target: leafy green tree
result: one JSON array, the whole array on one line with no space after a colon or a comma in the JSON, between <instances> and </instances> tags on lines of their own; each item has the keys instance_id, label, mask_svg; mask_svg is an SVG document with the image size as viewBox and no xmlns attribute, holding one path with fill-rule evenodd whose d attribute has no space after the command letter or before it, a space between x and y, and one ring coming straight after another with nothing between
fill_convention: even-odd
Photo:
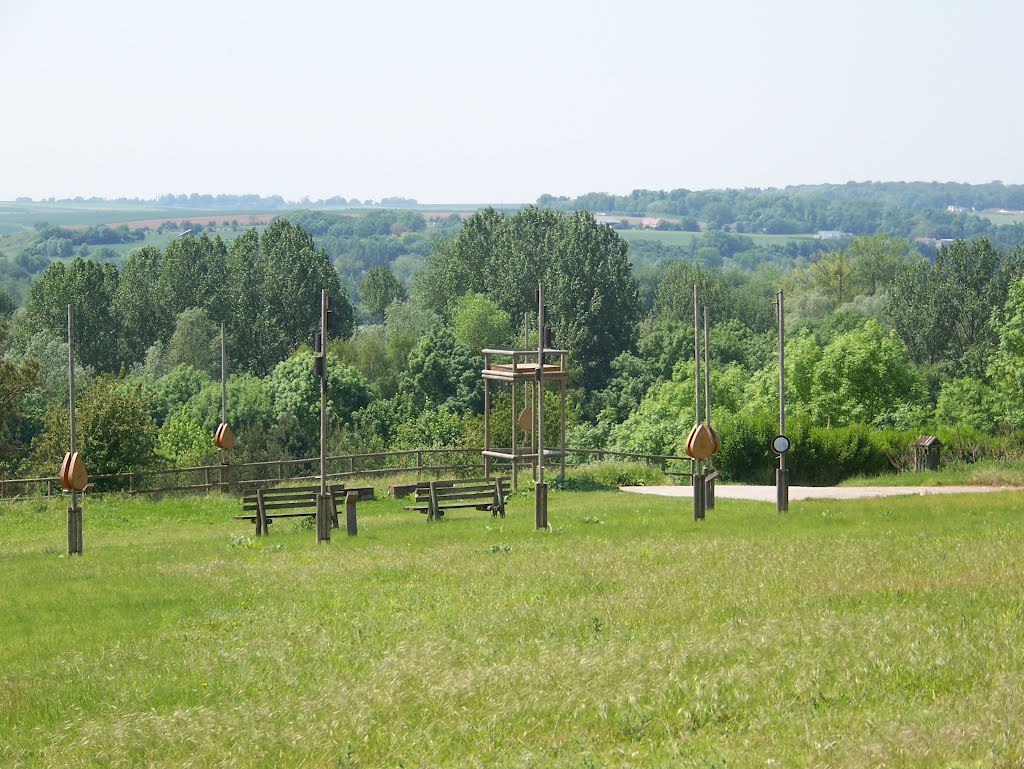
<instances>
[{"instance_id":1,"label":"leafy green tree","mask_svg":"<svg viewBox=\"0 0 1024 769\"><path fill-rule=\"evenodd\" d=\"M0 321L12 315L14 311L19 305L11 293L0 285Z\"/></svg>"},{"instance_id":2,"label":"leafy green tree","mask_svg":"<svg viewBox=\"0 0 1024 769\"><path fill-rule=\"evenodd\" d=\"M924 397L923 387L914 370L906 347L895 332L885 333L875 319L869 319L862 329L838 337L823 350L821 359L815 370L812 392L816 424L840 426L852 423L884 423L886 416L921 403Z\"/></svg>"},{"instance_id":3,"label":"leafy green tree","mask_svg":"<svg viewBox=\"0 0 1024 769\"><path fill-rule=\"evenodd\" d=\"M23 402L27 394L36 387L40 374L38 362L30 359L17 362L5 357L0 359L0 467L6 471L12 470L25 451L30 436L29 415L23 410ZM6 330L0 322L0 348L2 348Z\"/></svg>"},{"instance_id":4,"label":"leafy green tree","mask_svg":"<svg viewBox=\"0 0 1024 769\"><path fill-rule=\"evenodd\" d=\"M1007 401L997 389L973 377L962 377L944 383L938 395L935 408L935 421L944 426L966 426L990 433L998 426L1009 421L1017 424L1021 414L1021 399L1019 394L1015 401Z\"/></svg>"},{"instance_id":5,"label":"leafy green tree","mask_svg":"<svg viewBox=\"0 0 1024 769\"><path fill-rule=\"evenodd\" d=\"M31 285L27 307L28 317L37 328L45 330L58 339L67 339L67 307L70 303L73 309L76 353L82 362L102 372L117 371L121 365L119 322L111 308L118 284L118 272L114 266L76 258L69 264L55 262Z\"/></svg>"},{"instance_id":6,"label":"leafy green tree","mask_svg":"<svg viewBox=\"0 0 1024 769\"><path fill-rule=\"evenodd\" d=\"M456 412L470 411L481 413L483 408L483 382L480 372L482 368L482 359L456 340L451 330L445 327L438 327L431 331L420 340L409 355L407 369L401 380L400 392L408 396L416 408L421 409L436 406L442 406Z\"/></svg>"},{"instance_id":7,"label":"leafy green tree","mask_svg":"<svg viewBox=\"0 0 1024 769\"><path fill-rule=\"evenodd\" d=\"M437 406L422 410L415 418L401 423L396 430L395 445L396 450L405 450L417 448L441 448L465 446L465 436L463 420L461 415L442 406Z\"/></svg>"},{"instance_id":8,"label":"leafy green tree","mask_svg":"<svg viewBox=\"0 0 1024 769\"><path fill-rule=\"evenodd\" d=\"M231 267L239 282L238 301L232 320L232 345L246 352L245 368L258 375L265 374L301 344L309 344L320 326L321 310L321 291L326 288L332 300L332 337L345 339L352 335L355 324L354 310L325 252L316 247L311 236L300 227L280 218L271 223L257 239L249 237L232 252Z\"/></svg>"},{"instance_id":9,"label":"leafy green tree","mask_svg":"<svg viewBox=\"0 0 1024 769\"><path fill-rule=\"evenodd\" d=\"M484 295L470 292L459 298L452 315L452 329L456 340L474 353L486 348L498 348L508 345L514 333L512 321L508 313L503 310L493 301Z\"/></svg>"},{"instance_id":10,"label":"leafy green tree","mask_svg":"<svg viewBox=\"0 0 1024 769\"><path fill-rule=\"evenodd\" d=\"M227 259L229 281L228 292L230 299L231 312L227 322L227 354L231 370L243 368L263 375L273 363L262 353L260 341L267 332L270 319L262 289L262 264L260 259L259 234L256 229L248 229L230 243Z\"/></svg>"},{"instance_id":11,"label":"leafy green tree","mask_svg":"<svg viewBox=\"0 0 1024 769\"><path fill-rule=\"evenodd\" d=\"M945 310L945 299L936 275L927 260L921 257L910 261L898 271L892 286L888 317L889 321L904 341L914 361L920 364L936 364L944 358L948 344L948 320Z\"/></svg>"},{"instance_id":12,"label":"leafy green tree","mask_svg":"<svg viewBox=\"0 0 1024 769\"><path fill-rule=\"evenodd\" d=\"M227 248L219 236L210 237L204 233L197 237L176 238L167 245L159 262L158 292L164 304L167 317L175 318L184 310L195 308L204 308L214 321L226 320L229 315L229 299L227 259Z\"/></svg>"},{"instance_id":13,"label":"leafy green tree","mask_svg":"<svg viewBox=\"0 0 1024 769\"><path fill-rule=\"evenodd\" d=\"M384 321L387 308L396 301L403 301L406 297L405 289L390 270L386 267L376 266L367 270L359 287L359 296L368 313L376 322L380 323Z\"/></svg>"},{"instance_id":14,"label":"leafy green tree","mask_svg":"<svg viewBox=\"0 0 1024 769\"><path fill-rule=\"evenodd\" d=\"M182 409L172 413L158 431L155 452L158 458L177 467L191 467L203 465L213 460L217 452L213 442L211 433L205 430L186 410Z\"/></svg>"},{"instance_id":15,"label":"leafy green tree","mask_svg":"<svg viewBox=\"0 0 1024 769\"><path fill-rule=\"evenodd\" d=\"M209 375L188 365L179 365L158 380L150 382L143 380L141 384L150 404L154 421L158 424L163 424L168 417L179 410L211 383Z\"/></svg>"},{"instance_id":16,"label":"leafy green tree","mask_svg":"<svg viewBox=\"0 0 1024 769\"><path fill-rule=\"evenodd\" d=\"M902 238L896 238L883 234L857 236L852 239L846 249L847 255L853 265L856 278L856 291L870 294L877 294L887 290L893 282L901 266L909 261L914 252L909 242Z\"/></svg>"},{"instance_id":17,"label":"leafy green tree","mask_svg":"<svg viewBox=\"0 0 1024 769\"><path fill-rule=\"evenodd\" d=\"M151 245L132 251L122 269L113 301L112 310L120 325L126 362L130 364L141 362L150 346L159 341L166 341L172 333L174 318L170 313L160 286L162 253Z\"/></svg>"},{"instance_id":18,"label":"leafy green tree","mask_svg":"<svg viewBox=\"0 0 1024 769\"><path fill-rule=\"evenodd\" d=\"M960 239L938 251L933 266L923 259L912 262L900 270L893 284L888 316L893 326L906 343L915 361L930 364L945 362L953 375L982 376L997 340L989 319L993 310L1003 306L1012 281L1021 275L1024 252L1019 249L1003 255L986 239L980 238L969 243Z\"/></svg>"},{"instance_id":19,"label":"leafy green tree","mask_svg":"<svg viewBox=\"0 0 1024 769\"><path fill-rule=\"evenodd\" d=\"M485 294L517 321L526 311L535 311L534 293L538 283L543 281L555 343L570 350L580 371L580 385L588 389L600 389L609 376L609 362L635 342L640 310L638 286L630 271L626 243L609 227L597 224L590 212L582 211L569 215L528 207L509 219L489 208L468 218L456 237L438 244L415 282L414 289L428 305L449 318L459 297L469 292Z\"/></svg>"},{"instance_id":20,"label":"leafy green tree","mask_svg":"<svg viewBox=\"0 0 1024 769\"><path fill-rule=\"evenodd\" d=\"M1024 279L1017 279L1012 283L1004 306L994 312L990 322L998 341L989 363L987 372L1004 405L1005 420L1016 427L1024 424Z\"/></svg>"},{"instance_id":21,"label":"leafy green tree","mask_svg":"<svg viewBox=\"0 0 1024 769\"><path fill-rule=\"evenodd\" d=\"M314 355L307 347L275 366L266 381L276 415L291 414L297 421L299 428L306 435L316 435L319 430L320 400L320 379L314 373ZM327 358L327 409L329 419L336 424L347 424L351 422L352 414L368 405L375 395L363 376L350 366L345 365L329 352Z\"/></svg>"},{"instance_id":22,"label":"leafy green tree","mask_svg":"<svg viewBox=\"0 0 1024 769\"><path fill-rule=\"evenodd\" d=\"M828 251L808 264L806 268L807 279L812 289L816 289L828 299L833 310L854 298L857 286L854 271L854 266L844 250Z\"/></svg>"},{"instance_id":23,"label":"leafy green tree","mask_svg":"<svg viewBox=\"0 0 1024 769\"><path fill-rule=\"evenodd\" d=\"M216 324L211 321L206 310L202 308L196 307L181 311L177 317L174 331L167 346L166 361L170 367L187 366L211 376L220 376L220 332Z\"/></svg>"},{"instance_id":24,"label":"leafy green tree","mask_svg":"<svg viewBox=\"0 0 1024 769\"><path fill-rule=\"evenodd\" d=\"M76 396L76 447L82 456L90 475L127 472L144 469L153 464L157 430L150 416L151 406L139 384L103 374ZM69 419L66 404L54 403L47 413L43 432L34 440L29 466L36 472L52 475L56 474L69 444Z\"/></svg>"},{"instance_id":25,"label":"leafy green tree","mask_svg":"<svg viewBox=\"0 0 1024 769\"><path fill-rule=\"evenodd\" d=\"M655 372L642 359L628 352L623 352L611 364L613 374L606 387L595 395L596 403L592 410L617 423L622 422L636 409L646 392L656 381Z\"/></svg>"},{"instance_id":26,"label":"leafy green tree","mask_svg":"<svg viewBox=\"0 0 1024 769\"><path fill-rule=\"evenodd\" d=\"M251 428L272 423L275 418L272 396L268 384L263 380L246 372L228 376L227 385L227 419L237 437ZM184 408L193 420L211 436L221 420L221 386L219 381L210 381L202 389L188 400Z\"/></svg>"}]
</instances>

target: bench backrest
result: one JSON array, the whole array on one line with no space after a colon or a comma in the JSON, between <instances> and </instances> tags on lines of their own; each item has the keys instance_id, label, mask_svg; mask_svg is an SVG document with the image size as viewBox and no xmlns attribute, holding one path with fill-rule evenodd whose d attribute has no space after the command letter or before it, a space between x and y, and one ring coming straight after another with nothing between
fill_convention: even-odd
<instances>
[{"instance_id":1,"label":"bench backrest","mask_svg":"<svg viewBox=\"0 0 1024 769\"><path fill-rule=\"evenodd\" d=\"M505 478L488 478L484 479L466 479L423 482L417 484L415 495L416 503L431 503L431 484L436 500L440 504L444 501L479 499L495 499L496 493L504 497L505 493Z\"/></svg>"},{"instance_id":2,"label":"bench backrest","mask_svg":"<svg viewBox=\"0 0 1024 769\"><path fill-rule=\"evenodd\" d=\"M320 491L320 486L308 486L306 487L276 487L261 489L249 489L244 492L242 506L243 511L255 511L258 507L258 497L261 491L265 508L269 510L312 508L315 512L316 506L316 498ZM328 494L332 496L341 496L345 489L344 484L333 484L328 486Z\"/></svg>"}]
</instances>

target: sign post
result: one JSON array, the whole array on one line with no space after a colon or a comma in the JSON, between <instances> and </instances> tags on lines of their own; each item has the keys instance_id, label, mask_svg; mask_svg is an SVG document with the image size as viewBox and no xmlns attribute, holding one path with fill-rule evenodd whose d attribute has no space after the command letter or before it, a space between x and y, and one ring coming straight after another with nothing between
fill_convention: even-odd
<instances>
[{"instance_id":1,"label":"sign post","mask_svg":"<svg viewBox=\"0 0 1024 769\"><path fill-rule=\"evenodd\" d=\"M777 496L777 512L783 512L788 510L789 500L789 486L786 456L791 443L785 434L785 393L784 346L785 342L784 323L784 303L783 290L779 289L777 296L776 307L777 314L779 377L779 415L780 425L779 434L773 442L773 449L779 458L779 465L776 476Z\"/></svg>"}]
</instances>

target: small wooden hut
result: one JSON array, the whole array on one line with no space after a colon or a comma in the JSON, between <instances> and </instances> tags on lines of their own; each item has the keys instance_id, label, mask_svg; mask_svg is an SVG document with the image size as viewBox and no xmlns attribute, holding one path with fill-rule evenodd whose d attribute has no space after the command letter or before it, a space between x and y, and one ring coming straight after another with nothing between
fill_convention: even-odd
<instances>
[{"instance_id":1,"label":"small wooden hut","mask_svg":"<svg viewBox=\"0 0 1024 769\"><path fill-rule=\"evenodd\" d=\"M914 453L914 468L915 472L920 472L926 470L935 470L938 468L942 444L936 436L922 435L915 440L912 444L912 448Z\"/></svg>"}]
</instances>

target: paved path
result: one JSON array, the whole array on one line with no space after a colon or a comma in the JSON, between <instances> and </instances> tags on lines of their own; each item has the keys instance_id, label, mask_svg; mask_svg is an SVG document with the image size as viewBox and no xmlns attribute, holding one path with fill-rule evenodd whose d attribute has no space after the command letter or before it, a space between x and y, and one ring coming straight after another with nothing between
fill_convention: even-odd
<instances>
[{"instance_id":1,"label":"paved path","mask_svg":"<svg viewBox=\"0 0 1024 769\"><path fill-rule=\"evenodd\" d=\"M979 493L1016 490L1022 490L1017 487L1003 486L940 486L830 487L790 486L788 498L792 501L815 498L838 499L852 499L888 496ZM716 497L772 502L776 501L776 487L716 484L715 489ZM678 486L624 486L619 489L625 492L676 497L692 497L692 485Z\"/></svg>"}]
</instances>

